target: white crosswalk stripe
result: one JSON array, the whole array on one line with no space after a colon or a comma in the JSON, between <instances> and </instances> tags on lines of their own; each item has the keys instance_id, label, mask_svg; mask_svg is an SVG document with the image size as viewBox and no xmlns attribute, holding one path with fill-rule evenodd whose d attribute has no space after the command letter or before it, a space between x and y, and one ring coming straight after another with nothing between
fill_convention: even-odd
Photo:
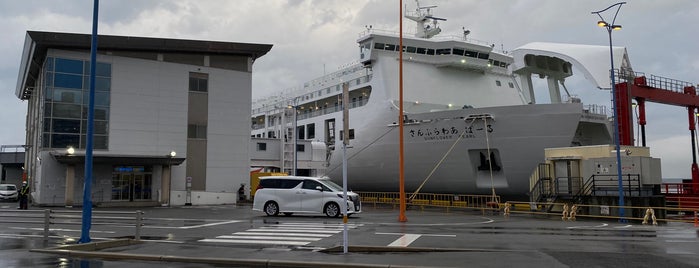
<instances>
[{"instance_id":1,"label":"white crosswalk stripe","mask_svg":"<svg viewBox=\"0 0 699 268\"><path fill-rule=\"evenodd\" d=\"M325 224L294 222L287 223L269 224L249 229L245 231L232 233L231 235L222 235L212 239L203 239L198 242L225 243L250 244L286 245L293 246L303 246L322 239L327 238L342 232L344 228L344 224ZM347 224L348 229L352 229L361 226L361 224Z\"/></svg>"}]
</instances>

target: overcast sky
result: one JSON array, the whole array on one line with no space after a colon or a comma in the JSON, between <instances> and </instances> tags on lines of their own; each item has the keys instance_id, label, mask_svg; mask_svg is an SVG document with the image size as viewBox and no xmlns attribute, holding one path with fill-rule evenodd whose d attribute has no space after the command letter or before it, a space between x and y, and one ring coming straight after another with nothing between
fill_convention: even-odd
<instances>
[{"instance_id":1,"label":"overcast sky","mask_svg":"<svg viewBox=\"0 0 699 268\"><path fill-rule=\"evenodd\" d=\"M398 30L398 0L242 0L236 1L214 0L101 0L100 5L99 34L274 44L272 50L254 63L253 80L253 97L258 98L278 90L295 86L353 61L358 58L357 37L367 24L379 29ZM459 35L463 26L472 31L470 37L496 44L496 48L510 50L531 42L548 42L608 45L607 31L595 26L598 18L590 12L603 9L616 2L597 0L582 1L564 0L431 0L420 3L440 5L433 14L449 19L441 24L443 35ZM697 15L699 11L699 0L628 0L619 13L616 23L623 25L623 30L613 32L614 46L626 46L634 70L693 83L699 82L699 41ZM0 48L0 145L24 144L26 104L14 96L23 42L27 30L91 33L93 0L24 0L20 1L0 1L0 31L3 36ZM647 140L653 156L662 158L663 178L690 178L691 144L685 108L649 103L648 108ZM601 91L576 76L566 83L573 94L610 107L608 91ZM414 30L414 23L405 19L404 30ZM403 0L410 10L414 9L415 1ZM612 9L602 15L609 21L614 15Z\"/></svg>"}]
</instances>

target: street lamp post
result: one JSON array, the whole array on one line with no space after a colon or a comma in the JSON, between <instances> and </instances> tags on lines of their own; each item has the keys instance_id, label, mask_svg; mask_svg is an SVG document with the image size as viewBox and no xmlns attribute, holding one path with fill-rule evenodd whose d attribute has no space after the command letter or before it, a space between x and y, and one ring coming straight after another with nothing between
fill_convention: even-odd
<instances>
[{"instance_id":1,"label":"street lamp post","mask_svg":"<svg viewBox=\"0 0 699 268\"><path fill-rule=\"evenodd\" d=\"M615 85L614 62L612 40L612 30L620 30L622 25L616 25L615 21L621 6L627 2L619 2L599 11L592 12L600 17L600 21L598 21L598 26L605 28L608 32L609 39L610 57L611 66L610 73L612 97L614 114L614 133L615 149L616 153L618 185L619 204L620 210L619 209L620 222L625 222L624 215L624 195L621 163L620 140L618 113L617 96ZM604 20L600 13L604 12L616 6L617 8L611 24Z\"/></svg>"}]
</instances>

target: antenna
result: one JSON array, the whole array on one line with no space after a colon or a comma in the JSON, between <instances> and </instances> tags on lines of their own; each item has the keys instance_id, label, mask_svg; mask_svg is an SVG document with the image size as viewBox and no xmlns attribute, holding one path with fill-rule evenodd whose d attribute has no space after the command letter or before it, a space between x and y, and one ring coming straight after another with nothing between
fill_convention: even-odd
<instances>
[{"instance_id":1,"label":"antenna","mask_svg":"<svg viewBox=\"0 0 699 268\"><path fill-rule=\"evenodd\" d=\"M463 36L464 40L466 40L468 35L472 32L471 31L466 29L465 27L462 27L463 32Z\"/></svg>"}]
</instances>

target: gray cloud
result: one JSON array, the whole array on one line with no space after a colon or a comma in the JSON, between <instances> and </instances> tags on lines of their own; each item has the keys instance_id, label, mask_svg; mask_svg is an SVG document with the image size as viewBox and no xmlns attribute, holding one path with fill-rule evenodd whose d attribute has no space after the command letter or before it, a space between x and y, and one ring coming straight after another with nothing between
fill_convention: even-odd
<instances>
[{"instance_id":1,"label":"gray cloud","mask_svg":"<svg viewBox=\"0 0 699 268\"><path fill-rule=\"evenodd\" d=\"M304 81L317 77L357 58L356 39L366 25L394 31L398 29L398 1L372 0L343 1L337 0L258 0L254 1L194 0L160 0L126 1L104 0L100 3L100 34L108 34L200 39L274 44L273 50L254 64L253 97L262 97L280 89L301 85ZM537 0L488 1L476 0L421 1L426 5L438 4L434 14L449 19L442 24L443 35L460 35L462 26L470 29L472 38L486 41L508 50L534 41L608 45L607 32L596 26L597 17L589 13L607 7L611 2L601 1ZM696 83L699 79L699 54L695 52L698 41L694 27L699 9L699 2L691 0L634 0L623 6L616 21L625 28L613 34L615 46L627 46L633 67L638 71ZM92 17L92 0L28 0L0 2L0 30L5 37L0 46L0 105L0 120L8 130L0 133L0 144L24 144L24 117L26 106L13 96L24 33L28 30L40 30L90 33ZM683 109L649 104L648 138L651 145L662 146L651 150L655 156L663 157L664 175L674 177L689 177L689 165L685 162L692 157L688 145L687 116ZM579 77L566 82L572 93L592 102L610 106L608 91L600 91ZM404 19L404 31L414 31L414 23ZM414 10L414 1L406 0L408 10Z\"/></svg>"}]
</instances>

